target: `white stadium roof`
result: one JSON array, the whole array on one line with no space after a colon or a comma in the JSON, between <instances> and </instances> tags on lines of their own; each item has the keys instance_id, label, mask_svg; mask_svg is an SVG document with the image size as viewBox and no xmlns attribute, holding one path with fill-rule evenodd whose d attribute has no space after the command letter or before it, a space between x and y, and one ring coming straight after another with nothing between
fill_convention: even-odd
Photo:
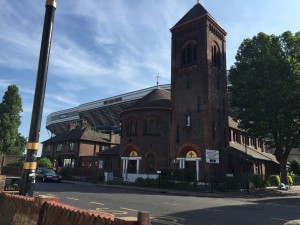
<instances>
[{"instance_id":1,"label":"white stadium roof","mask_svg":"<svg viewBox=\"0 0 300 225\"><path fill-rule=\"evenodd\" d=\"M89 124L99 130L105 131L106 130L113 130L118 131L120 122L119 114L120 112L130 106L134 103L139 99L143 97L157 87L155 86L148 88L127 93L87 103L82 104L76 107L55 112L54 112L47 116L46 127L52 134L57 134L68 129L69 123L72 121L79 121L84 118L89 122ZM171 87L169 83L164 85L160 85L159 87L170 91Z\"/></svg>"}]
</instances>

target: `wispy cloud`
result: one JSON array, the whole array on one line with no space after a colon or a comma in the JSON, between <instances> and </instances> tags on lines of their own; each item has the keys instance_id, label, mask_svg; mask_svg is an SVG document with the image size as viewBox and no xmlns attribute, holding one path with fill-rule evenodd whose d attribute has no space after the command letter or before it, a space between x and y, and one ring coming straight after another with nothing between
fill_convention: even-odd
<instances>
[{"instance_id":1,"label":"wispy cloud","mask_svg":"<svg viewBox=\"0 0 300 225\"><path fill-rule=\"evenodd\" d=\"M156 81L155 75L160 74L160 84L170 83L171 43L171 34L169 30L196 2L195 0L139 0L119 0L107 1L91 0L87 1L71 0L57 1L50 59L42 129L45 133L45 119L48 114L84 103L155 85ZM37 0L12 1L0 0L0 87L0 91L4 92L9 84L18 84L23 101L23 129L28 129L34 93L45 7L45 1ZM261 31L278 34L286 30L296 31L300 30L299 24L295 22L300 20L299 12L300 0L286 0L284 4L278 0L254 0L241 3L241 0L221 1L202 0L201 3L227 31L227 63L228 67L234 63L234 58L237 49L244 38L251 37Z\"/></svg>"}]
</instances>

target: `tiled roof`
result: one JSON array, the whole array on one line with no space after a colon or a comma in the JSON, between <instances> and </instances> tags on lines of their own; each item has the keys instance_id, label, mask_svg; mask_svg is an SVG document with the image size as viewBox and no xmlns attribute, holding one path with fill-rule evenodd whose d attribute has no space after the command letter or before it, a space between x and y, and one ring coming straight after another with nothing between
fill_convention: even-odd
<instances>
[{"instance_id":1,"label":"tiled roof","mask_svg":"<svg viewBox=\"0 0 300 225\"><path fill-rule=\"evenodd\" d=\"M231 149L235 150L240 153L247 155L247 157L253 158L256 159L266 161L270 161L279 164L279 162L277 161L275 156L269 153L258 151L248 146L243 145L235 142L230 142L230 145Z\"/></svg>"},{"instance_id":2,"label":"tiled roof","mask_svg":"<svg viewBox=\"0 0 300 225\"><path fill-rule=\"evenodd\" d=\"M174 25L172 29L178 26L193 20L197 18L202 17L204 15L208 14L207 10L199 3L198 3L190 10Z\"/></svg>"},{"instance_id":3,"label":"tiled roof","mask_svg":"<svg viewBox=\"0 0 300 225\"><path fill-rule=\"evenodd\" d=\"M49 139L42 142L43 144L50 143L58 143L76 141L83 140L88 141L99 142L110 143L109 135L107 134L100 133L92 130L88 128L76 128L71 130L65 131Z\"/></svg>"},{"instance_id":4,"label":"tiled roof","mask_svg":"<svg viewBox=\"0 0 300 225\"><path fill-rule=\"evenodd\" d=\"M146 108L171 108L171 96L170 92L163 89L160 89L158 88L151 91L151 92L143 97L130 107L127 109Z\"/></svg>"}]
</instances>

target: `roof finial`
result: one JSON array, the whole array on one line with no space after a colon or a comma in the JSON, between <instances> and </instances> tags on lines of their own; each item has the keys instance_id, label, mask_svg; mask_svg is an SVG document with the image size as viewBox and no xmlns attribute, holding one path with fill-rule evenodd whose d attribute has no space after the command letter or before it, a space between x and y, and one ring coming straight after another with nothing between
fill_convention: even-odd
<instances>
[{"instance_id":1,"label":"roof finial","mask_svg":"<svg viewBox=\"0 0 300 225\"><path fill-rule=\"evenodd\" d=\"M200 4L200 0L197 0L197 4Z\"/></svg>"},{"instance_id":2,"label":"roof finial","mask_svg":"<svg viewBox=\"0 0 300 225\"><path fill-rule=\"evenodd\" d=\"M160 76L159 77L159 72L156 76L157 80L157 88L159 88L159 81L158 80Z\"/></svg>"}]
</instances>

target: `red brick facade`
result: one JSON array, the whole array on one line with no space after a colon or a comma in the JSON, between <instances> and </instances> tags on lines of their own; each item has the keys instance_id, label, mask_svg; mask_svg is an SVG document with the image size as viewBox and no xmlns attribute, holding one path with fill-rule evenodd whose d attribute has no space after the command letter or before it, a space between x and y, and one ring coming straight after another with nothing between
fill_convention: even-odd
<instances>
[{"instance_id":1,"label":"red brick facade","mask_svg":"<svg viewBox=\"0 0 300 225\"><path fill-rule=\"evenodd\" d=\"M159 108L155 109L139 109L122 112L122 128L121 151L123 157L130 157L133 151L137 152L137 156L141 157L140 164L140 173L153 173L162 168L167 167L169 159L168 157L169 145L168 141L169 139L169 116L170 112L168 108ZM152 121L157 122L157 133L147 134L145 124L148 121ZM136 122L136 133L131 133L126 132L126 126L130 124L132 121ZM128 172L132 172L136 171L135 161L132 161L128 166Z\"/></svg>"},{"instance_id":2,"label":"red brick facade","mask_svg":"<svg viewBox=\"0 0 300 225\"><path fill-rule=\"evenodd\" d=\"M205 177L208 172L208 165L205 164L205 149L219 150L220 154L220 160L222 171L226 171L225 167L227 161L225 153L228 147L228 124L227 101L226 88L227 90L226 69L226 52L225 39L226 33L209 14L204 10L200 4L196 4L186 15L195 16L192 20L185 20L185 17L172 28L171 83L172 116L171 125L170 147L171 151L171 159L178 157L186 157L187 151L193 151L201 158L200 167L200 179Z\"/></svg>"}]
</instances>

